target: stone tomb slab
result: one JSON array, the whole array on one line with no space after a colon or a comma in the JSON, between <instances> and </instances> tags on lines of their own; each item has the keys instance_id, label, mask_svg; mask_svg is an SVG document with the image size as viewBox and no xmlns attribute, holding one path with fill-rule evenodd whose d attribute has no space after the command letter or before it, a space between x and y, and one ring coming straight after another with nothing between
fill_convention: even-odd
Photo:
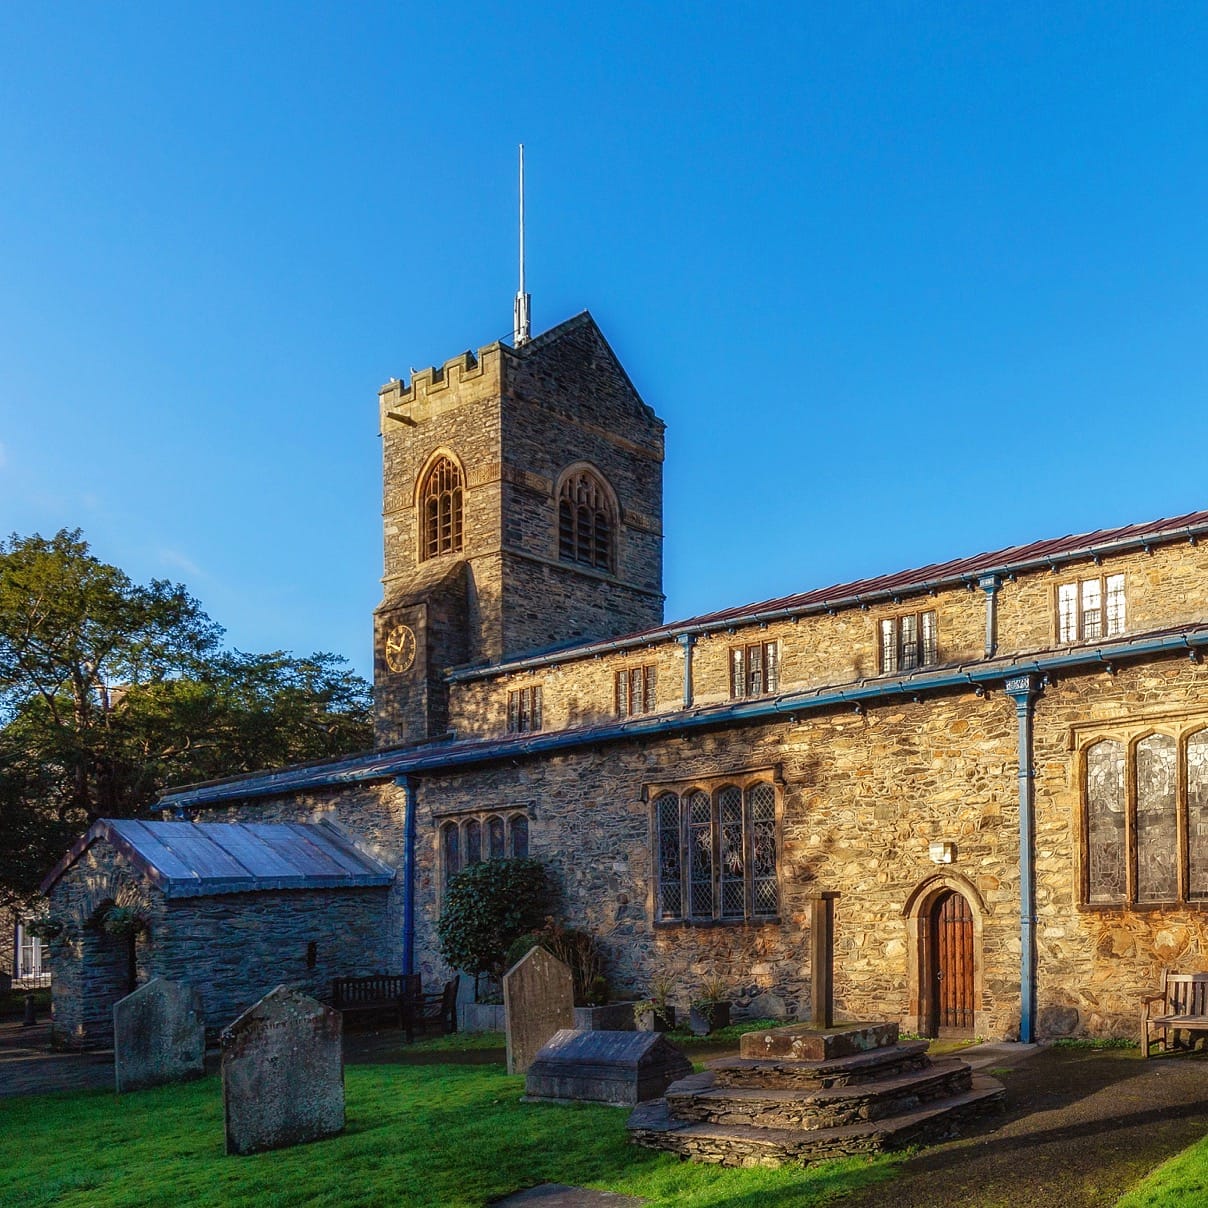
<instances>
[{"instance_id":1,"label":"stone tomb slab","mask_svg":"<svg viewBox=\"0 0 1208 1208\"><path fill-rule=\"evenodd\" d=\"M222 1072L227 1154L246 1154L291 1146L339 1134L345 1126L345 1107L342 1049L342 1018L340 1013L295 990L279 985L222 1032Z\"/></svg>"},{"instance_id":2,"label":"stone tomb slab","mask_svg":"<svg viewBox=\"0 0 1208 1208\"><path fill-rule=\"evenodd\" d=\"M670 1084L693 1073L689 1059L661 1034L629 1031L590 1031L562 1028L542 1048L530 1066L526 1079L526 1099L559 1102L584 1101L629 1106L663 1095Z\"/></svg>"},{"instance_id":3,"label":"stone tomb slab","mask_svg":"<svg viewBox=\"0 0 1208 1208\"><path fill-rule=\"evenodd\" d=\"M540 946L530 950L503 978L508 1074L521 1074L526 1072L542 1046L560 1029L572 1029L574 1025L573 980L569 967Z\"/></svg>"},{"instance_id":4,"label":"stone tomb slab","mask_svg":"<svg viewBox=\"0 0 1208 1208\"><path fill-rule=\"evenodd\" d=\"M821 1029L805 1023L745 1034L740 1038L740 1055L750 1059L774 1058L815 1061L832 1060L891 1046L898 1042L899 1023L849 1023Z\"/></svg>"},{"instance_id":5,"label":"stone tomb slab","mask_svg":"<svg viewBox=\"0 0 1208 1208\"><path fill-rule=\"evenodd\" d=\"M114 1005L114 1071L117 1094L200 1077L204 1072L205 1039L203 1005L200 991L183 983L155 977Z\"/></svg>"}]
</instances>

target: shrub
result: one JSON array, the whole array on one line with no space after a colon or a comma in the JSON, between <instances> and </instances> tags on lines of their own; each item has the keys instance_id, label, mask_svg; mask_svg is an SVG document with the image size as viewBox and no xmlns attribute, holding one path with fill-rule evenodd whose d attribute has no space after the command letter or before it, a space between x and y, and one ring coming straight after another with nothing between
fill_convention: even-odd
<instances>
[{"instance_id":1,"label":"shrub","mask_svg":"<svg viewBox=\"0 0 1208 1208\"><path fill-rule=\"evenodd\" d=\"M553 895L553 888L543 863L530 859L481 861L458 873L450 882L437 928L442 954L451 966L475 975L487 973L497 977L502 974L510 945L519 937L536 929L549 908Z\"/></svg>"},{"instance_id":2,"label":"shrub","mask_svg":"<svg viewBox=\"0 0 1208 1208\"><path fill-rule=\"evenodd\" d=\"M520 936L508 948L503 967L505 971L513 966L534 947L541 946L569 967L572 973L574 1000L576 1006L595 1006L607 1004L609 997L609 989L603 971L603 961L594 937L587 933L563 926L548 916L540 929Z\"/></svg>"}]
</instances>

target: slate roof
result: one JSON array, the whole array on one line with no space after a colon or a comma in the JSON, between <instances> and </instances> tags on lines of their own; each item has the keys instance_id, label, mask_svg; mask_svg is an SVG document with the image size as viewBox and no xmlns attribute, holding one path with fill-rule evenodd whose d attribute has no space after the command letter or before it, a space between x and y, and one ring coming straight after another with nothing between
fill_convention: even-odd
<instances>
[{"instance_id":1,"label":"slate roof","mask_svg":"<svg viewBox=\"0 0 1208 1208\"><path fill-rule=\"evenodd\" d=\"M325 823L236 823L152 822L130 819L99 819L44 879L41 890L45 894L93 843L103 839L125 854L168 898L176 898L284 889L301 890L389 886L395 871L363 851L335 827Z\"/></svg>"}]
</instances>

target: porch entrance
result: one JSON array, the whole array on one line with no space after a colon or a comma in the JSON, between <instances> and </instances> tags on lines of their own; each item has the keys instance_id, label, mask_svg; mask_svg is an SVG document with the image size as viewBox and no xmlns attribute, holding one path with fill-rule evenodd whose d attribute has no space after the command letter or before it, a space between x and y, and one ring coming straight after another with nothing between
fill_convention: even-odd
<instances>
[{"instance_id":1,"label":"porch entrance","mask_svg":"<svg viewBox=\"0 0 1208 1208\"><path fill-rule=\"evenodd\" d=\"M929 972L928 1034L941 1038L974 1035L974 924L969 901L957 890L947 890L937 897L929 913L926 967Z\"/></svg>"}]
</instances>

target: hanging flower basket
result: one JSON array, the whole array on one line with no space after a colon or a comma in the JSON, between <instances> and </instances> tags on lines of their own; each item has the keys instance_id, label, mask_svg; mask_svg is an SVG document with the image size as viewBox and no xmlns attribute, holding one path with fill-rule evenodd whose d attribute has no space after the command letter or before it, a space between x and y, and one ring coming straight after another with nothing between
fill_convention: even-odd
<instances>
[{"instance_id":1,"label":"hanging flower basket","mask_svg":"<svg viewBox=\"0 0 1208 1208\"><path fill-rule=\"evenodd\" d=\"M99 919L101 929L105 934L117 938L135 936L148 930L147 920L128 907L111 906Z\"/></svg>"}]
</instances>

